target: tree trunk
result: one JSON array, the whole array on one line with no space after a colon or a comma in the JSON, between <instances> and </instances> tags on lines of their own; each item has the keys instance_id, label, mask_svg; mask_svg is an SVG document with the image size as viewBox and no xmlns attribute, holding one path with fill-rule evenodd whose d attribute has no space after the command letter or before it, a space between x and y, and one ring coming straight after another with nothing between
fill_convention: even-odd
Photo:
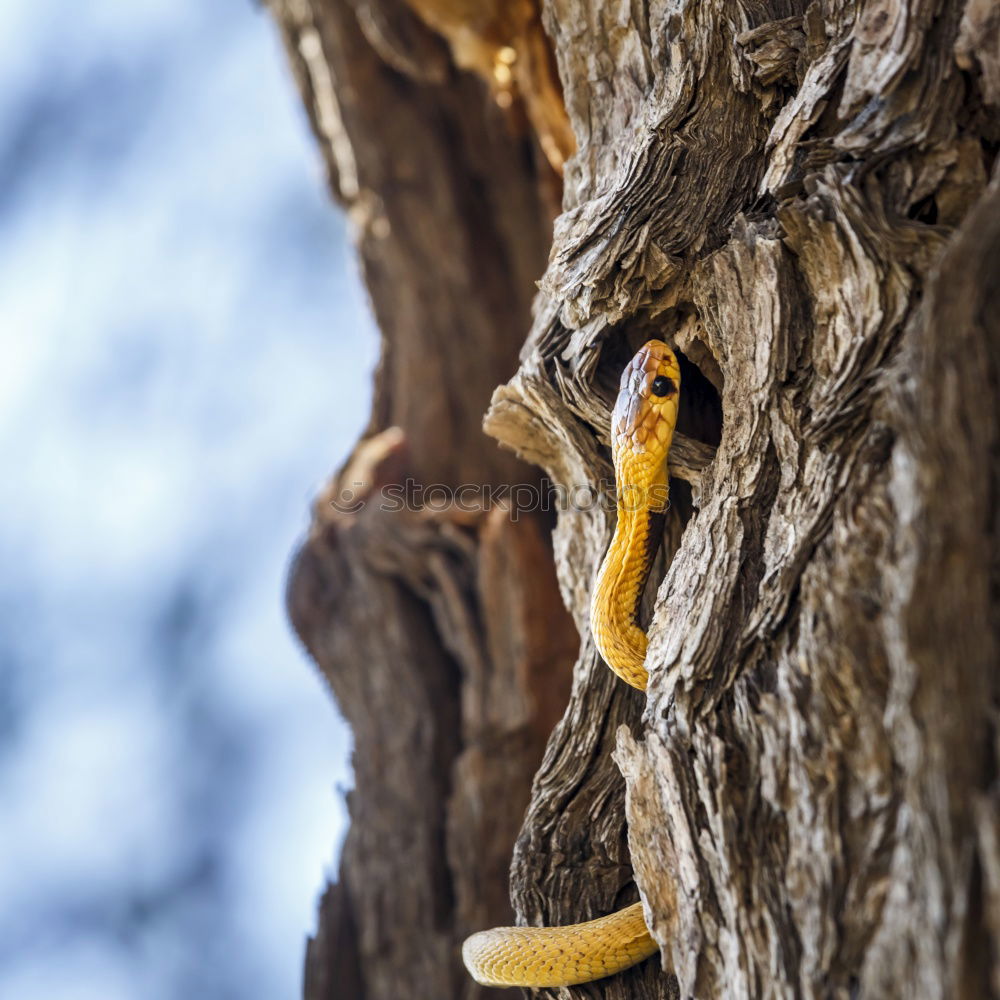
<instances>
[{"instance_id":1,"label":"tree trunk","mask_svg":"<svg viewBox=\"0 0 1000 1000\"><path fill-rule=\"evenodd\" d=\"M562 924L603 914L641 897L662 958L602 982L538 997L1000 997L1000 816L997 812L1000 422L1000 7L990 0L712 0L610 5L592 0L546 0L542 13L575 139L549 249L557 176L558 90L542 71L520 73L509 86L497 65L536 66L541 34L532 5L388 0L272 0L338 196L356 221L362 265L385 341L370 432L322 500L289 582L290 614L355 730L356 789L338 885L328 891L307 960L307 999L489 996L464 976L457 950L467 932L507 920L507 860L515 915L529 924ZM633 352L653 335L678 348L684 375L664 551L647 595L650 685L645 697L620 683L598 659L588 629L589 588L614 524L606 504L592 501L611 478L607 423L619 373ZM445 501L386 510L386 490L409 482L410 496L436 482ZM457 499L464 484L522 489L489 511ZM550 551L545 511L523 511L530 489L560 503ZM531 466L494 447L477 430L493 385L486 430ZM543 468L554 490L544 493L532 465Z\"/></svg>"}]
</instances>

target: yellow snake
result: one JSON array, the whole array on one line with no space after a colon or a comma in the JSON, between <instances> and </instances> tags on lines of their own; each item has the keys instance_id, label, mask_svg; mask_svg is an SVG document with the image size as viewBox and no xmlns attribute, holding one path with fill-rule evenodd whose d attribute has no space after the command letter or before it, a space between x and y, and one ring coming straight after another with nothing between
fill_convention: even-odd
<instances>
[{"instance_id":1,"label":"yellow snake","mask_svg":"<svg viewBox=\"0 0 1000 1000\"><path fill-rule=\"evenodd\" d=\"M631 685L644 691L649 678L644 663L648 639L638 622L638 607L657 545L668 500L667 458L676 422L681 374L675 354L666 344L652 339L639 350L623 373L611 423L612 453L616 476L618 518L615 533L596 580L591 609L591 626L596 646L612 670ZM589 982L621 971L654 954L658 948L646 927L640 902L607 916L580 924L552 928L520 927L495 928L472 935L463 944L463 959L471 976L485 986L555 987Z\"/></svg>"}]
</instances>

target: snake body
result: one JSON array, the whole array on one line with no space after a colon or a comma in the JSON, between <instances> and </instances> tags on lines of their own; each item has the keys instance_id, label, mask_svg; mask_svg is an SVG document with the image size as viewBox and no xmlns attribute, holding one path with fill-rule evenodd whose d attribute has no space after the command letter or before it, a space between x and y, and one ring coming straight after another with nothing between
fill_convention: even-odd
<instances>
[{"instance_id":1,"label":"snake body","mask_svg":"<svg viewBox=\"0 0 1000 1000\"><path fill-rule=\"evenodd\" d=\"M668 504L667 458L677 417L681 372L674 352L663 342L651 339L637 353L622 374L611 423L612 453L616 477L618 521L612 541L598 573L591 605L591 627L597 649L614 672L632 686L644 690L649 679L644 663L648 640L638 621L638 608L660 536L660 526ZM472 935L463 944L463 959L472 977L485 986L551 987L579 984L617 973L656 953L657 947L645 924L641 903L636 903L613 914L580 924L548 928L526 927L495 928Z\"/></svg>"}]
</instances>

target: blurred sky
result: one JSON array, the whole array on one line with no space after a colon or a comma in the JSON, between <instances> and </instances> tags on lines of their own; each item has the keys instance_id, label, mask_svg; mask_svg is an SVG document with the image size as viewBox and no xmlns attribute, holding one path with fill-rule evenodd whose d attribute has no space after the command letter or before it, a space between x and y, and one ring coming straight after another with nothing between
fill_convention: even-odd
<instances>
[{"instance_id":1,"label":"blurred sky","mask_svg":"<svg viewBox=\"0 0 1000 1000\"><path fill-rule=\"evenodd\" d=\"M344 818L338 784L348 784L349 735L285 622L282 601L286 565L320 482L342 459L366 418L375 344L341 219L325 193L318 158L272 22L249 0L97 0L69 7L57 0L0 0L0 439L6 472L0 479L0 998L296 998L304 946L324 874L332 872Z\"/></svg>"}]
</instances>

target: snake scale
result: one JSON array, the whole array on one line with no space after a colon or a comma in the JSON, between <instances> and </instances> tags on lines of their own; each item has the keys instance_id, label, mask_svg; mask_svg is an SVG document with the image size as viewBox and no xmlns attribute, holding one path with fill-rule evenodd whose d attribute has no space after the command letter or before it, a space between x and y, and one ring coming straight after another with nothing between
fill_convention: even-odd
<instances>
[{"instance_id":1,"label":"snake scale","mask_svg":"<svg viewBox=\"0 0 1000 1000\"><path fill-rule=\"evenodd\" d=\"M591 627L597 649L614 672L632 686L644 691L649 677L644 664L648 640L638 621L638 608L661 533L662 520L668 505L667 458L677 418L681 374L675 353L660 340L647 341L623 372L611 423L612 455L615 468L618 518L615 533L597 576L591 607ZM641 903L636 903L608 916L567 927L499 927L469 936L463 946L463 958L469 972L480 984L497 986L554 987L589 982L619 972L656 953L657 947L645 924Z\"/></svg>"}]
</instances>

